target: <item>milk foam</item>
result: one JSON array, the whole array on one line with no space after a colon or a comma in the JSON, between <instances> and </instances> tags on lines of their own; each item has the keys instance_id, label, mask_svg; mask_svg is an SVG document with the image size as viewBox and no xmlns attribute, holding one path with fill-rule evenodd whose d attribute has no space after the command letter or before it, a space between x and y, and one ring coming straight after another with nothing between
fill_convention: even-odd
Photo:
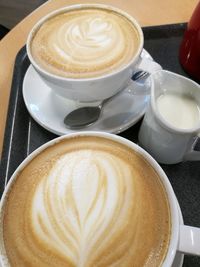
<instances>
[{"instance_id":1,"label":"milk foam","mask_svg":"<svg viewBox=\"0 0 200 267\"><path fill-rule=\"evenodd\" d=\"M42 180L34 194L32 209L32 225L34 233L39 239L50 246L63 256L69 259L77 266L88 266L91 259L90 255L97 254L99 247L95 253L93 250L97 243L104 247L112 235L123 229L124 222L130 219L129 210L126 209L127 205L127 201L131 201L130 197L134 199L132 180L130 179L131 173L126 163L119 159L104 153L91 153L91 151L83 151L79 152L73 152L66 155L61 158L50 171L49 175ZM127 239L126 244L129 245L130 240ZM136 226L133 221L132 227ZM122 194L123 190L127 194ZM121 246L120 242L117 246Z\"/></svg>"},{"instance_id":2,"label":"milk foam","mask_svg":"<svg viewBox=\"0 0 200 267\"><path fill-rule=\"evenodd\" d=\"M128 267L137 266L155 267L161 266L168 247L170 236L170 214L165 192L156 173L143 158L125 146L104 138L90 137L80 137L73 140L64 140L47 149L31 161L19 175L9 194L8 200L5 208L4 225L4 236L6 252L11 266L18 267L37 266L44 267L94 267L119 267L124 266Z\"/></svg>"},{"instance_id":3,"label":"milk foam","mask_svg":"<svg viewBox=\"0 0 200 267\"><path fill-rule=\"evenodd\" d=\"M82 77L88 77L99 76L122 67L129 62L137 51L139 46L139 35L134 25L126 18L114 12L96 8L90 8L86 9L70 11L63 14L60 14L50 19L42 25L35 35L32 42L32 54L36 61L49 71L55 74L67 77L77 78Z\"/></svg>"}]
</instances>

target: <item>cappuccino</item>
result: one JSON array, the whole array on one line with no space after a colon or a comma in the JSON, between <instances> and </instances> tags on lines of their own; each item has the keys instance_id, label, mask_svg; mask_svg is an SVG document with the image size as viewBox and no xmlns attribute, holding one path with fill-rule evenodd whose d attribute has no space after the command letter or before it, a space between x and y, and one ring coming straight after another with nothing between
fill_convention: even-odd
<instances>
[{"instance_id":1,"label":"cappuccino","mask_svg":"<svg viewBox=\"0 0 200 267\"><path fill-rule=\"evenodd\" d=\"M52 74L63 77L72 78L90 78L102 76L119 70L128 65L138 52L141 42L137 27L134 24L129 18L114 10L101 7L90 6L88 7L81 7L63 11L55 15L44 21L41 25L35 32L31 41L31 54L37 64L43 69Z\"/></svg>"},{"instance_id":2,"label":"cappuccino","mask_svg":"<svg viewBox=\"0 0 200 267\"><path fill-rule=\"evenodd\" d=\"M72 138L64 139L45 149L32 159L18 174L8 193L4 208L3 225L4 246L10 266L17 267L33 266L38 267L60 267L64 266L83 267L101 266L106 267L139 267L143 266L150 267L161 266L167 253L171 234L171 224L170 211L166 192L158 174L150 164L137 152L125 145L104 137L86 136L77 136Z\"/></svg>"}]
</instances>

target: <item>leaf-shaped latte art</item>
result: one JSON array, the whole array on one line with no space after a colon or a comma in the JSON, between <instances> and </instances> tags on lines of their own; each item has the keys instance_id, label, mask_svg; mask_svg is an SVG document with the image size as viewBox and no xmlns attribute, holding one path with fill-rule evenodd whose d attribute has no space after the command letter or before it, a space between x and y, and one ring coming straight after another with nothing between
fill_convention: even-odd
<instances>
[{"instance_id":1,"label":"leaf-shaped latte art","mask_svg":"<svg viewBox=\"0 0 200 267\"><path fill-rule=\"evenodd\" d=\"M89 9L76 10L62 14L52 18L42 25L35 35L32 42L32 53L37 62L49 71L62 76L78 78L83 77L90 77L99 76L118 69L128 63L133 58L139 47L139 35L134 25L128 19L117 13L101 9Z\"/></svg>"},{"instance_id":2,"label":"leaf-shaped latte art","mask_svg":"<svg viewBox=\"0 0 200 267\"><path fill-rule=\"evenodd\" d=\"M5 208L4 229L5 246L11 267L116 267L161 267L167 251L170 237L170 214L166 194L158 175L146 160L130 149L113 141L95 137L80 137L74 140L65 140L48 148L30 162L19 175L9 194L7 204Z\"/></svg>"},{"instance_id":3,"label":"leaf-shaped latte art","mask_svg":"<svg viewBox=\"0 0 200 267\"><path fill-rule=\"evenodd\" d=\"M134 200L133 180L130 179L131 173L124 162L117 158L108 156L104 153L92 153L88 151L70 153L64 156L55 164L48 176L42 181L35 192L32 209L32 226L36 238L46 243L60 254L76 266L90 266L91 262L109 246L110 241L119 240L115 243L116 248L123 246L129 247L132 240L128 238L123 245L119 242L124 234L125 226L131 218L132 227L137 227L137 223L133 220L137 217L137 212L132 213L135 206Z\"/></svg>"}]
</instances>

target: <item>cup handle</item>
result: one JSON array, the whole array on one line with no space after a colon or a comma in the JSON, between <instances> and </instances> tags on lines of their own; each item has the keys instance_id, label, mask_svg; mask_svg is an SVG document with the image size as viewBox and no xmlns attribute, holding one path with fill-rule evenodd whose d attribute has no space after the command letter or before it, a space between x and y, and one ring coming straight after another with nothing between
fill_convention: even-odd
<instances>
[{"instance_id":1,"label":"cup handle","mask_svg":"<svg viewBox=\"0 0 200 267\"><path fill-rule=\"evenodd\" d=\"M129 81L127 86L126 89L130 94L139 96L142 95L140 96L149 95L150 93L150 84L148 80L148 78L146 79L142 79L142 81L135 81L131 80Z\"/></svg>"},{"instance_id":2,"label":"cup handle","mask_svg":"<svg viewBox=\"0 0 200 267\"><path fill-rule=\"evenodd\" d=\"M182 253L187 254L193 255L200 256L200 228L188 226L186 225L180 225L180 235L178 247L178 251Z\"/></svg>"},{"instance_id":3,"label":"cup handle","mask_svg":"<svg viewBox=\"0 0 200 267\"><path fill-rule=\"evenodd\" d=\"M146 71L150 73L153 73L154 72L162 69L161 65L154 61L152 57L151 57L144 49L142 53L138 59L138 61L135 68L134 67L133 74L137 69L138 71L141 70Z\"/></svg>"},{"instance_id":4,"label":"cup handle","mask_svg":"<svg viewBox=\"0 0 200 267\"><path fill-rule=\"evenodd\" d=\"M184 155L184 160L187 161L199 161L200 159L200 151L195 151L194 149L196 144L199 139L199 137L195 137L195 138L194 142L193 142L191 147L188 152Z\"/></svg>"},{"instance_id":5,"label":"cup handle","mask_svg":"<svg viewBox=\"0 0 200 267\"><path fill-rule=\"evenodd\" d=\"M135 67L132 72L132 76L136 73L141 71L145 71L149 73L150 74L158 70L162 69L161 65L160 65L156 62L153 59L144 49L142 53L143 54L141 54ZM150 93L150 82L148 78L147 76L146 78L137 80L138 81L130 79L128 83L128 91L133 94L140 95L149 95Z\"/></svg>"}]
</instances>

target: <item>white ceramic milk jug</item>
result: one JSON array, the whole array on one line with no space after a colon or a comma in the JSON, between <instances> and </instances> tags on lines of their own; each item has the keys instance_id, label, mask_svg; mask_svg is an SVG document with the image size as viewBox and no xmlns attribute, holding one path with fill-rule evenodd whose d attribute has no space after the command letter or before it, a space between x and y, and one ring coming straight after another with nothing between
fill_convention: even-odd
<instances>
[{"instance_id":1,"label":"white ceramic milk jug","mask_svg":"<svg viewBox=\"0 0 200 267\"><path fill-rule=\"evenodd\" d=\"M168 164L174 164L186 160L200 160L200 152L194 150L194 147L198 139L198 134L200 131L200 85L189 79L175 73L164 70L159 70L151 75L151 98L139 132L139 144L153 156L158 162Z\"/></svg>"}]
</instances>

